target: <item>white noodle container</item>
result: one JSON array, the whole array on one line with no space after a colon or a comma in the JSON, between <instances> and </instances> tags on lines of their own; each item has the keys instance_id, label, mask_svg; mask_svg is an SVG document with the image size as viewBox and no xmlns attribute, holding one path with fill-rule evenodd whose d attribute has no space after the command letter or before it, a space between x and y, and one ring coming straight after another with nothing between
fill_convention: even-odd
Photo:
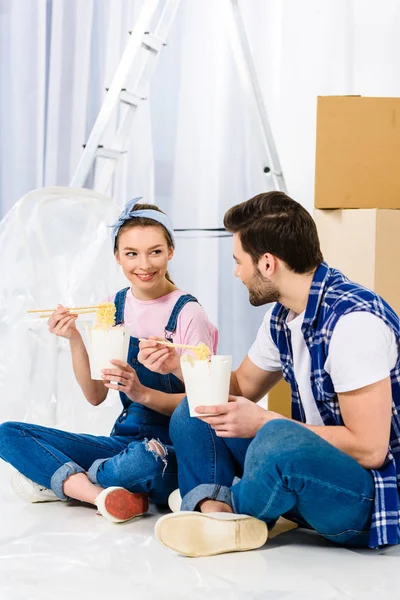
<instances>
[{"instance_id":1,"label":"white noodle container","mask_svg":"<svg viewBox=\"0 0 400 600\"><path fill-rule=\"evenodd\" d=\"M117 326L106 330L91 328L89 329L90 337L89 357L91 374L91 378L95 380L101 380L102 376L101 369L113 369L118 368L109 361L115 359L125 361L127 360L129 346L130 332L123 327Z\"/></svg>"},{"instance_id":2,"label":"white noodle container","mask_svg":"<svg viewBox=\"0 0 400 600\"><path fill-rule=\"evenodd\" d=\"M191 418L200 415L194 411L197 406L210 406L223 404L228 402L232 361L232 356L228 355L219 355L211 356L211 361L205 360L200 360L188 354L184 354L181 358L181 368L184 380Z\"/></svg>"}]
</instances>

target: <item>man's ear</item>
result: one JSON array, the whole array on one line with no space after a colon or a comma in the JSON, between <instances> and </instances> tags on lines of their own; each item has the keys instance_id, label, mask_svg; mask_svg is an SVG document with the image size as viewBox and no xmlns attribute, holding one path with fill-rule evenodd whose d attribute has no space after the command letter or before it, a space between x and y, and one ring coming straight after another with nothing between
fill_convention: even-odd
<instances>
[{"instance_id":1,"label":"man's ear","mask_svg":"<svg viewBox=\"0 0 400 600\"><path fill-rule=\"evenodd\" d=\"M277 258L273 254L269 253L265 253L259 260L258 267L263 277L270 279L275 272L277 267Z\"/></svg>"}]
</instances>

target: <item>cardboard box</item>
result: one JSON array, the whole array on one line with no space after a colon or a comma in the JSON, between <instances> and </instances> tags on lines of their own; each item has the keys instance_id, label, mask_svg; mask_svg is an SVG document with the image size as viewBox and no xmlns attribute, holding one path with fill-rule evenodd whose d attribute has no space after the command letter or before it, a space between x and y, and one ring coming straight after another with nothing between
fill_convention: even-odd
<instances>
[{"instance_id":1,"label":"cardboard box","mask_svg":"<svg viewBox=\"0 0 400 600\"><path fill-rule=\"evenodd\" d=\"M400 279L398 275L396 266L400 255L400 210L370 209L356 209L352 210L314 210L314 218L318 229L323 255L329 265L342 271L349 279L375 291L385 299L399 315L400 313Z\"/></svg>"},{"instance_id":2,"label":"cardboard box","mask_svg":"<svg viewBox=\"0 0 400 600\"><path fill-rule=\"evenodd\" d=\"M290 418L291 416L291 390L290 386L286 381L282 379L268 394L268 409L272 411L276 412Z\"/></svg>"},{"instance_id":3,"label":"cardboard box","mask_svg":"<svg viewBox=\"0 0 400 600\"><path fill-rule=\"evenodd\" d=\"M400 208L400 171L399 167L400 147L400 98L380 98L353 96L340 96L338 97L319 97L317 107L316 169L315 178L315 207L322 209L347 208Z\"/></svg>"}]
</instances>

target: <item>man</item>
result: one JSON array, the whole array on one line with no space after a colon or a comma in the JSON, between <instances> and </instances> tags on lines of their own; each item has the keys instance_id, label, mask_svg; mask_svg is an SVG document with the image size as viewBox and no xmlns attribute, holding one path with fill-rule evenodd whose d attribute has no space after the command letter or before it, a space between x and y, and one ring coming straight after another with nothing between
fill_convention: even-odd
<instances>
[{"instance_id":1,"label":"man","mask_svg":"<svg viewBox=\"0 0 400 600\"><path fill-rule=\"evenodd\" d=\"M171 420L171 435L178 458L182 511L162 517L156 525L156 536L162 543L184 555L201 556L260 547L266 542L269 528L283 515L341 545L364 547L399 543L399 501L397 475L400 469L400 365L399 356L400 326L398 316L378 294L349 281L343 274L323 263L315 222L304 208L281 192L268 192L232 208L225 214L224 225L233 235L235 274L247 286L251 304L255 306L276 302L266 315L248 355L231 378L231 395L228 405L198 408L199 418L190 418L186 399L178 406ZM291 384L293 419L287 419L256 404L283 376Z\"/></svg>"}]
</instances>

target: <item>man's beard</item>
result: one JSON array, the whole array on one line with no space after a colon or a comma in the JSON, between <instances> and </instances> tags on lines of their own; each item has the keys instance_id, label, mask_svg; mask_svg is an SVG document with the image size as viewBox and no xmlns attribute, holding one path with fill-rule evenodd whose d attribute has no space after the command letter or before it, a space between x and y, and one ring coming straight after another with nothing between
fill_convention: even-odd
<instances>
[{"instance_id":1,"label":"man's beard","mask_svg":"<svg viewBox=\"0 0 400 600\"><path fill-rule=\"evenodd\" d=\"M279 301L279 291L275 284L274 284L268 279L263 278L258 267L256 267L254 274L248 286L249 298L250 303L254 306L259 306L270 303Z\"/></svg>"}]
</instances>

